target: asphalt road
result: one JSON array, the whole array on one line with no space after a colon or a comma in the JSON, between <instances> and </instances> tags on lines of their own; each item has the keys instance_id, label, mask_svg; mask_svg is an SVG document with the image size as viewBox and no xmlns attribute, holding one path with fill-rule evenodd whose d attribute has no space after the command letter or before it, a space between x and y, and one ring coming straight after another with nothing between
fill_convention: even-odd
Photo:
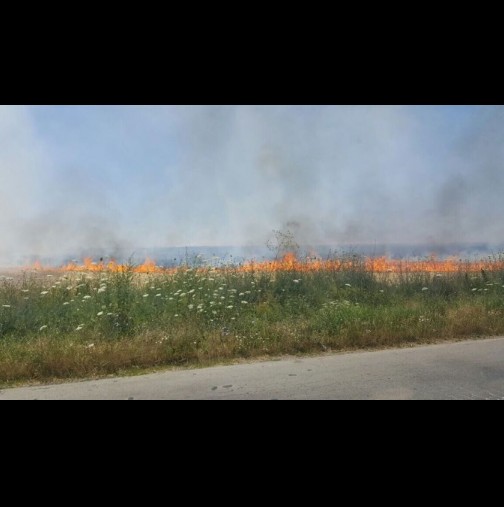
<instances>
[{"instance_id":1,"label":"asphalt road","mask_svg":"<svg viewBox=\"0 0 504 507\"><path fill-rule=\"evenodd\" d=\"M326 355L316 357L294 358L191 370L169 371L139 376L0 390L0 400L143 400L208 399L221 400L242 399L246 400L357 399L436 399L440 400L463 399L504 399L504 337L408 348Z\"/></svg>"}]
</instances>

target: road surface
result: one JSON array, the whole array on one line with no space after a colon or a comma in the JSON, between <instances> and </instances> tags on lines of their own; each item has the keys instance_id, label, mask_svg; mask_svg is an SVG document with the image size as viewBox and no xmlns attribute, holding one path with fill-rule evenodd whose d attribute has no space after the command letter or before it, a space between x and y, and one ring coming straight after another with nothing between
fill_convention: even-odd
<instances>
[{"instance_id":1,"label":"road surface","mask_svg":"<svg viewBox=\"0 0 504 507\"><path fill-rule=\"evenodd\" d=\"M352 399L437 399L441 400L462 399L504 399L504 337L407 348L325 355L316 357L290 358L279 360L189 370L169 371L139 376L0 390L0 400L141 400L212 399L216 400L237 399L251 400Z\"/></svg>"}]
</instances>

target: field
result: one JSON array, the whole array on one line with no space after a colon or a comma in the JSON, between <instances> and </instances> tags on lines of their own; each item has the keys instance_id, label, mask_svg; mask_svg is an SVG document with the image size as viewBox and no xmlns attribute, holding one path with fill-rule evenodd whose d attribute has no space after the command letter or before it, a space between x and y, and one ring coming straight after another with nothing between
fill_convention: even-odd
<instances>
[{"instance_id":1,"label":"field","mask_svg":"<svg viewBox=\"0 0 504 507\"><path fill-rule=\"evenodd\" d=\"M450 270L433 260L427 260L421 265L396 264L393 268L353 255L318 264L287 257L278 262L220 267L185 265L167 270L154 267L141 269L137 266L72 266L62 270L46 271L42 269L6 272L0 276L0 384L5 385L26 382L102 376L161 366L201 366L246 358L392 346L504 333L504 270L502 258L489 258L483 263L452 263Z\"/></svg>"}]
</instances>

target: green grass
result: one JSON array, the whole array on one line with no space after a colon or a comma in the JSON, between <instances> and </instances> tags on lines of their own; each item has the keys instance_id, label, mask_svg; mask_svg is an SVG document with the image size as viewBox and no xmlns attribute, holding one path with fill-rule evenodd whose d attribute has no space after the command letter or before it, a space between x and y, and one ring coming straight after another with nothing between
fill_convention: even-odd
<instances>
[{"instance_id":1,"label":"green grass","mask_svg":"<svg viewBox=\"0 0 504 507\"><path fill-rule=\"evenodd\" d=\"M180 267L175 274L138 275L132 272L83 274L25 274L14 277L0 277L0 384L20 382L104 376L133 369L172 365L196 366L242 358L390 346L476 336L504 334L504 271L477 273L372 275L356 263L351 269L313 272L245 273L237 267L225 269Z\"/></svg>"}]
</instances>

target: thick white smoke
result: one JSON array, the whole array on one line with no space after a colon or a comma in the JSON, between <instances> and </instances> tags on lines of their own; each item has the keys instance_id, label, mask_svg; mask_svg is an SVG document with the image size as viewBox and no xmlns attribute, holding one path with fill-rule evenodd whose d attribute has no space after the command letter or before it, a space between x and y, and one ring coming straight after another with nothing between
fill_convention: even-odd
<instances>
[{"instance_id":1,"label":"thick white smoke","mask_svg":"<svg viewBox=\"0 0 504 507\"><path fill-rule=\"evenodd\" d=\"M461 130L455 116L441 125L436 124L436 113L423 118L415 108L394 106L283 106L215 107L189 109L181 138L184 149L183 171L177 186L169 193L167 212L176 219L170 226L170 236L182 242L214 242L240 244L261 242L267 232L273 229L290 229L301 243L322 244L400 243L503 242L502 225L492 217L500 210L499 199L503 189L502 152L504 128L502 109L490 108L476 115L472 124ZM442 128L454 131L442 132Z\"/></svg>"},{"instance_id":2,"label":"thick white smoke","mask_svg":"<svg viewBox=\"0 0 504 507\"><path fill-rule=\"evenodd\" d=\"M29 245L29 239L23 237L22 228L38 213L42 201L39 192L43 193L42 183L47 172L47 159L42 145L38 140L33 128L28 107L0 106L0 263L9 264L17 262L20 251Z\"/></svg>"},{"instance_id":3,"label":"thick white smoke","mask_svg":"<svg viewBox=\"0 0 504 507\"><path fill-rule=\"evenodd\" d=\"M79 112L90 129L100 132L82 151L69 149L64 164L55 155L41 124L34 121L33 108L0 105L0 262L7 263L28 255L54 256L95 250L108 255L144 247L265 244L273 229L291 230L300 244L429 243L470 242L504 243L504 226L500 218L504 186L503 155L504 116L502 107L478 108L462 129L454 115L442 121L443 108L423 108L429 114L421 115L415 107L385 106L182 106L85 108ZM110 154L106 164L94 155L95 150ZM61 125L62 131L80 128L86 138L82 125ZM120 166L129 158L135 158L128 168ZM62 121L54 105L54 122ZM168 160L166 147L177 155Z\"/></svg>"}]
</instances>

